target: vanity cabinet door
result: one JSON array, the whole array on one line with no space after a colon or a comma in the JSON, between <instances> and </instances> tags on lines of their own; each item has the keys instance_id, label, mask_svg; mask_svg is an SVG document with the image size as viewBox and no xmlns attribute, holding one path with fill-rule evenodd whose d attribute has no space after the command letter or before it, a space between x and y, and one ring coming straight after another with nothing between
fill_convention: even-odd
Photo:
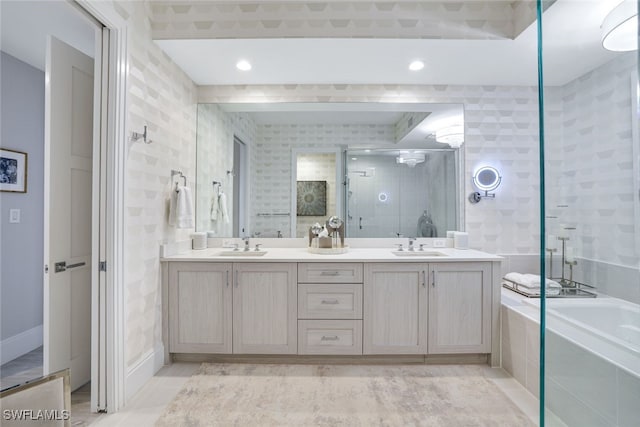
<instances>
[{"instance_id":1,"label":"vanity cabinet door","mask_svg":"<svg viewBox=\"0 0 640 427\"><path fill-rule=\"evenodd\" d=\"M168 305L169 309L169 351L176 353L232 353L232 314L231 263L209 263L171 262L169 268Z\"/></svg>"},{"instance_id":2,"label":"vanity cabinet door","mask_svg":"<svg viewBox=\"0 0 640 427\"><path fill-rule=\"evenodd\" d=\"M233 352L237 354L295 354L297 350L297 296L296 263L234 263L233 306Z\"/></svg>"},{"instance_id":3,"label":"vanity cabinet door","mask_svg":"<svg viewBox=\"0 0 640 427\"><path fill-rule=\"evenodd\" d=\"M468 263L439 263L429 264L429 352L431 354L470 353L491 353L491 263L474 262Z\"/></svg>"},{"instance_id":4,"label":"vanity cabinet door","mask_svg":"<svg viewBox=\"0 0 640 427\"><path fill-rule=\"evenodd\" d=\"M427 350L427 300L426 277L428 265L424 263L367 263L365 267L364 290L363 345L364 354L425 354Z\"/></svg>"}]
</instances>

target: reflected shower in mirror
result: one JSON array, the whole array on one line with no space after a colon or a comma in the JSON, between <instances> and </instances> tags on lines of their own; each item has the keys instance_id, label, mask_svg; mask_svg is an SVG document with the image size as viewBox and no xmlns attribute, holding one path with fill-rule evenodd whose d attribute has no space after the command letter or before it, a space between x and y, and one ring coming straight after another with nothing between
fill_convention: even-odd
<instances>
[{"instance_id":1,"label":"reflected shower in mirror","mask_svg":"<svg viewBox=\"0 0 640 427\"><path fill-rule=\"evenodd\" d=\"M458 206L456 150L450 149L396 150L374 149L376 150L354 150L346 152L347 237L446 237L446 231L457 229Z\"/></svg>"},{"instance_id":2,"label":"reflected shower in mirror","mask_svg":"<svg viewBox=\"0 0 640 427\"><path fill-rule=\"evenodd\" d=\"M264 103L260 104L199 104L197 130L197 181L196 210L198 231L210 231L217 237L302 237L307 235L309 226L335 215L345 220L347 237L444 236L447 230L460 230L462 197L458 175L463 156L464 128L463 106L458 104L385 103ZM359 189L359 169L363 180L374 174L369 182L383 184L388 188L381 197L387 200L371 202L364 192L366 180ZM226 215L221 214L219 193L225 194ZM359 164L350 159L360 156Z\"/></svg>"}]
</instances>

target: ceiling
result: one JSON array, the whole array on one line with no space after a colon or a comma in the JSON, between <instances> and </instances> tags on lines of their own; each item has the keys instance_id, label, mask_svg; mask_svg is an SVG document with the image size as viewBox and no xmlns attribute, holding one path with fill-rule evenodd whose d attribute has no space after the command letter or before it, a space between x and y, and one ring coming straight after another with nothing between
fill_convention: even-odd
<instances>
[{"instance_id":1,"label":"ceiling","mask_svg":"<svg viewBox=\"0 0 640 427\"><path fill-rule=\"evenodd\" d=\"M0 47L2 51L9 54L34 67L44 71L45 65L47 36L52 35L81 51L87 55L93 57L95 28L85 16L76 8L65 1L18 1L0 0Z\"/></svg>"},{"instance_id":2,"label":"ceiling","mask_svg":"<svg viewBox=\"0 0 640 427\"><path fill-rule=\"evenodd\" d=\"M324 30L325 37L275 38L269 28L254 25L250 26L242 16L259 13L260 9L245 12L237 5L232 7L223 2L204 2L214 4L213 14L221 4L227 6L227 28L235 28L240 35L243 22L257 38L219 38L185 39L189 33L211 38L217 35L214 24L205 31L187 31L193 20L185 17L196 12L198 2L180 1L181 9L175 9L177 2L161 2L152 16L152 29L164 39L155 42L199 85L322 84L437 84L460 85L537 85L537 27L516 14L506 15L505 3L511 4L511 10L521 10L514 6L520 2L476 2L478 9L471 9L472 2L456 2L465 6L453 12L466 16L464 21L445 21L457 28L463 24L469 30L467 35L450 35L440 39L403 36L390 37L374 28L365 37L336 38L341 32L334 29ZM545 11L543 18L545 81L546 85L563 85L613 58L617 54L601 48L599 27L605 16L620 0L558 0ZM486 27L486 22L498 22L500 17L508 22L511 30L526 21L529 26L512 39L504 35L497 37L494 26ZM408 65L414 58L425 61L425 68L418 72L408 71ZM252 71L241 72L234 66L241 58L252 62ZM453 6L452 2L407 2L430 5ZM475 12L486 19L474 23L471 14ZM176 35L174 39L169 39L172 29ZM446 27L441 34L448 34ZM329 7L334 3L324 2Z\"/></svg>"}]
</instances>

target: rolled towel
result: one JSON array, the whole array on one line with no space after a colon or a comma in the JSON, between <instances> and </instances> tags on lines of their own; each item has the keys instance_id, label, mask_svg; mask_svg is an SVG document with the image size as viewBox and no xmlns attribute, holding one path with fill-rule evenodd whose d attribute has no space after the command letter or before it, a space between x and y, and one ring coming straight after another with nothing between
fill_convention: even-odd
<instances>
[{"instance_id":1,"label":"rolled towel","mask_svg":"<svg viewBox=\"0 0 640 427\"><path fill-rule=\"evenodd\" d=\"M524 274L523 276L528 283L531 288L537 287L541 287L541 278L539 275L529 274ZM562 287L559 283L554 281L550 279L545 279L545 288L560 288Z\"/></svg>"}]
</instances>

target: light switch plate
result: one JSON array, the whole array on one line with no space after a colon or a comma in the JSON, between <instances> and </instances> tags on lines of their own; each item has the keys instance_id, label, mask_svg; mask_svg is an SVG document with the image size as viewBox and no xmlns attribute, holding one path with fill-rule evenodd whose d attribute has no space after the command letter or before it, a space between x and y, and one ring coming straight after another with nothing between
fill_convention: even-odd
<instances>
[{"instance_id":1,"label":"light switch plate","mask_svg":"<svg viewBox=\"0 0 640 427\"><path fill-rule=\"evenodd\" d=\"M445 247L445 240L443 239L434 239L433 243L433 247L436 247L441 248Z\"/></svg>"},{"instance_id":2,"label":"light switch plate","mask_svg":"<svg viewBox=\"0 0 640 427\"><path fill-rule=\"evenodd\" d=\"M10 209L9 212L9 222L12 223L20 223L21 221L21 210L19 209Z\"/></svg>"}]
</instances>

